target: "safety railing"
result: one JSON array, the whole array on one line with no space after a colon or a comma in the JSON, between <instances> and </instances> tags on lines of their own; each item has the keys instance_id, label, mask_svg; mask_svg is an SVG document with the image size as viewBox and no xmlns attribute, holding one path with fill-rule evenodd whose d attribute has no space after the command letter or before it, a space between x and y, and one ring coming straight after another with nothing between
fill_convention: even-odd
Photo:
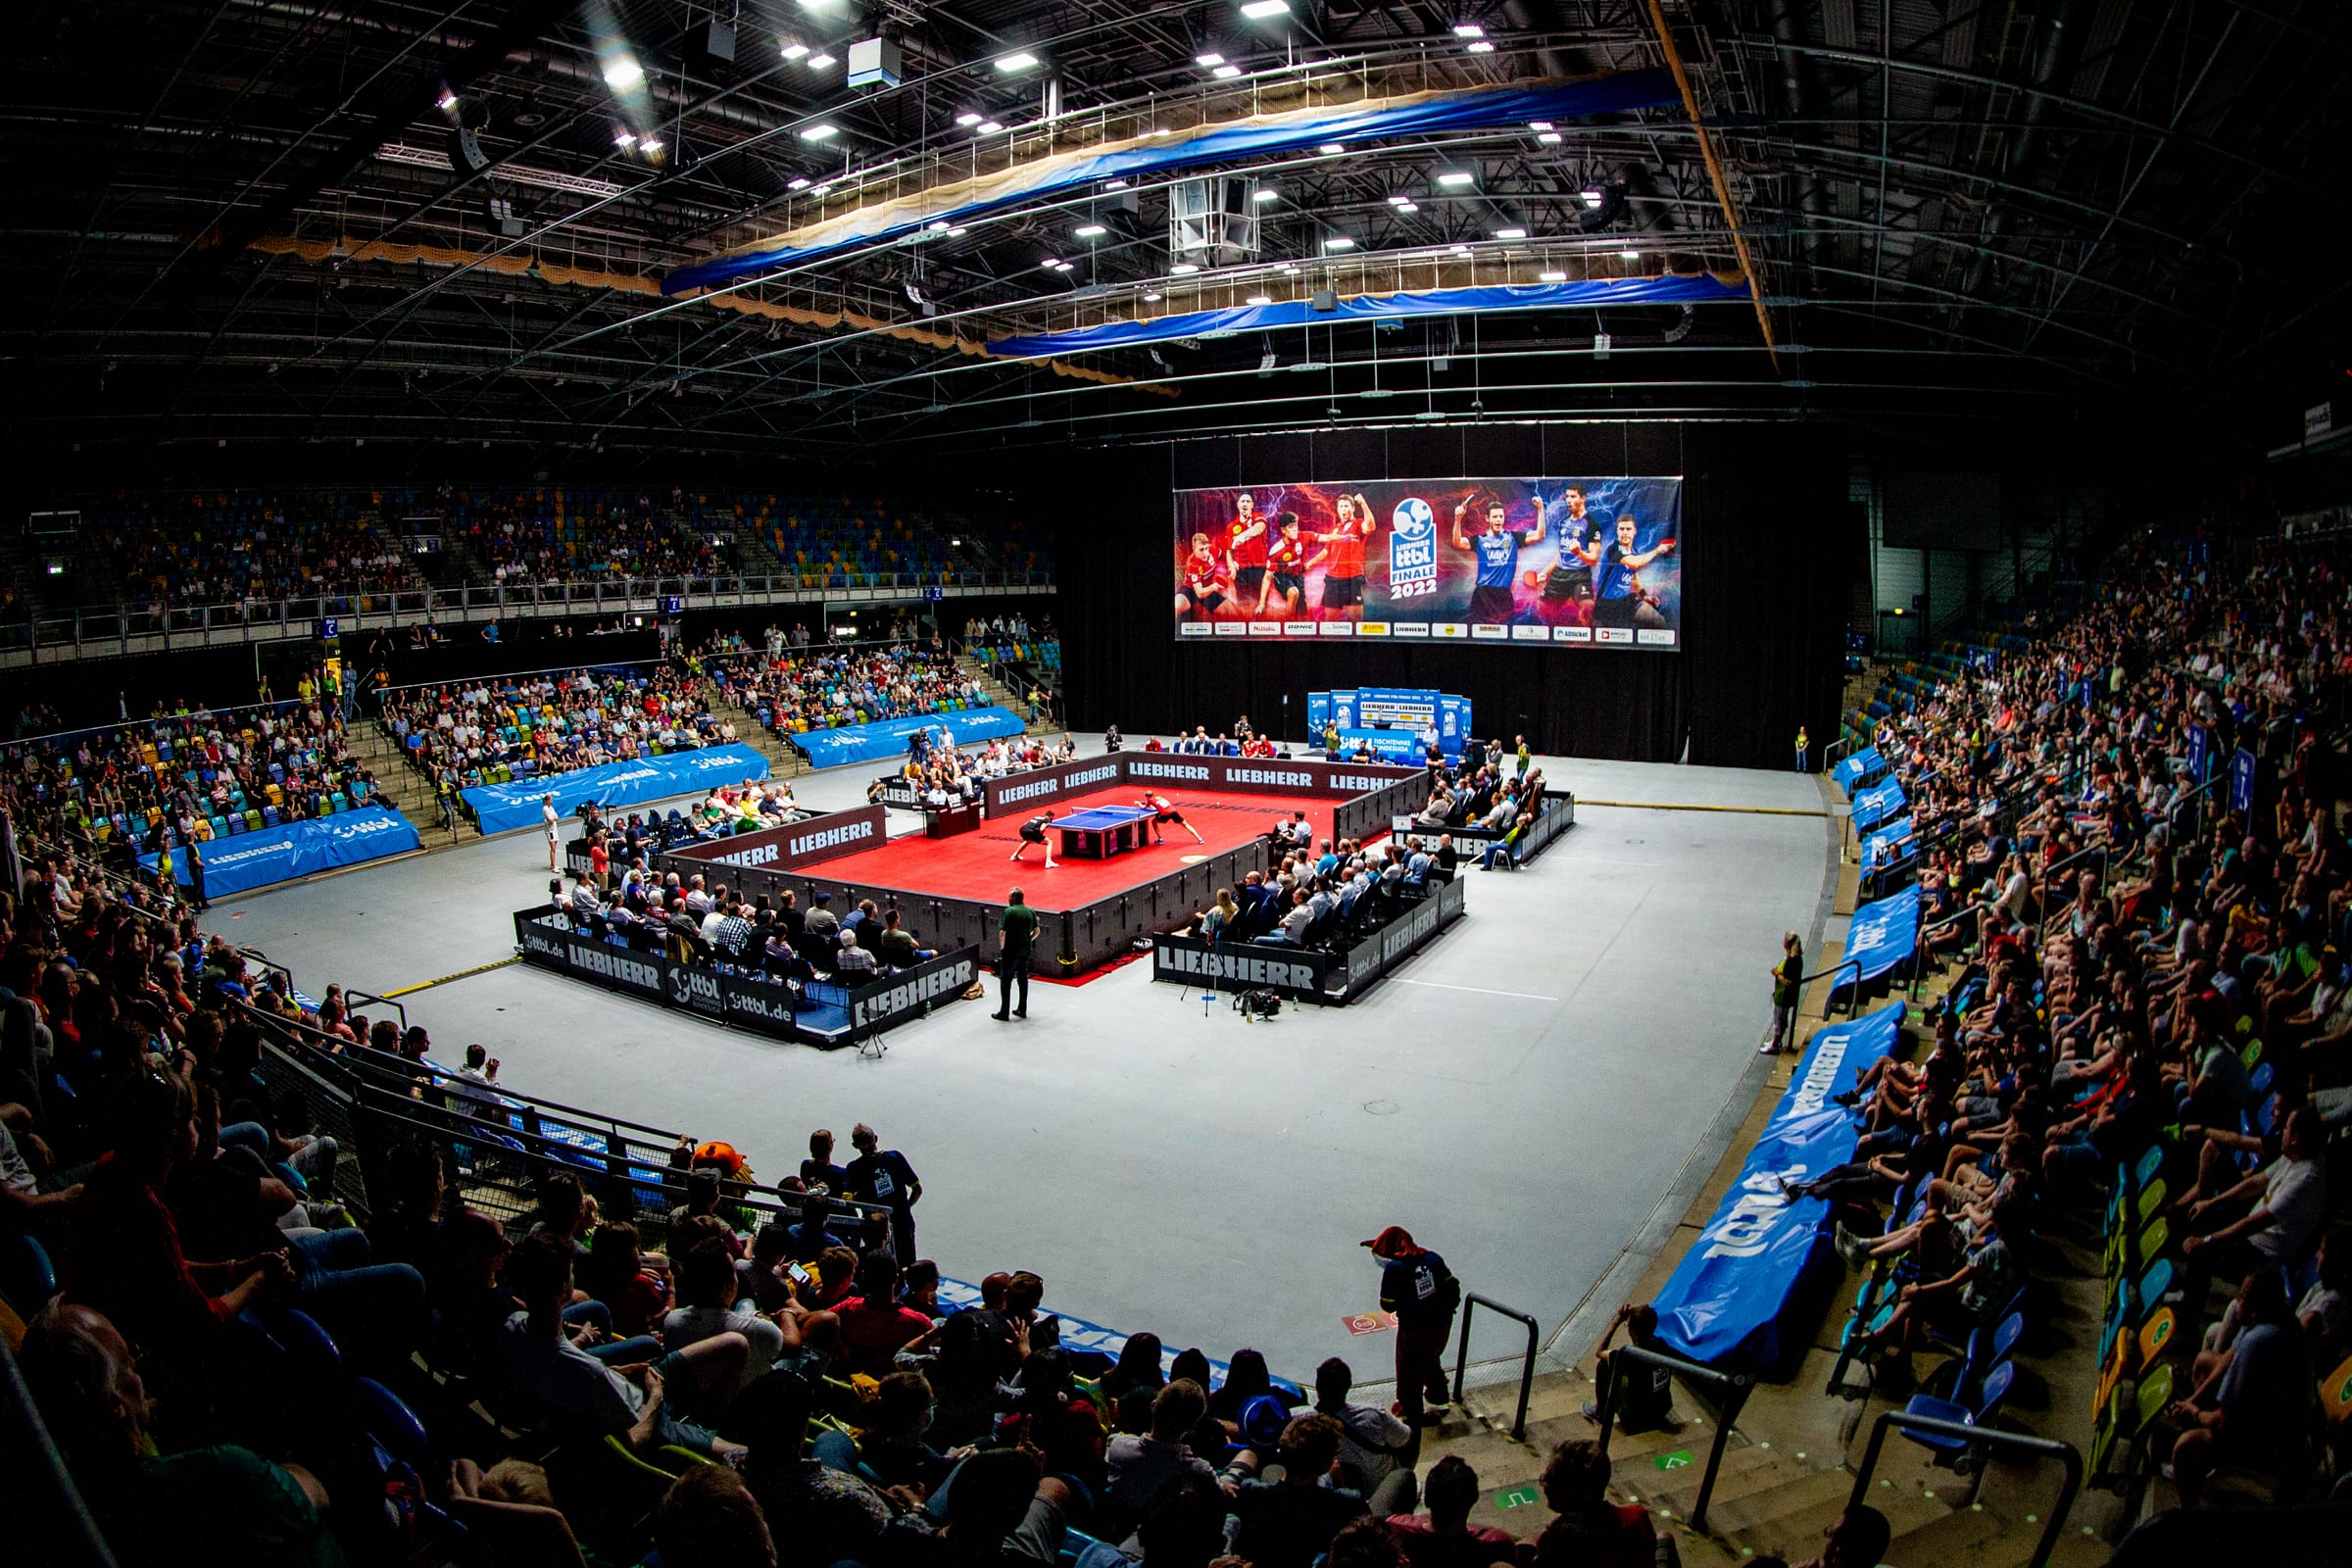
<instances>
[{"instance_id":1,"label":"safety railing","mask_svg":"<svg viewBox=\"0 0 2352 1568\"><path fill-rule=\"evenodd\" d=\"M318 638L329 628L344 635L423 621L468 623L509 618L558 618L576 615L662 613L673 599L681 609L704 610L767 605L886 604L991 595L1042 595L1055 592L1052 573L1040 571L965 571L957 572L853 572L609 577L556 582L405 587L222 605L87 608L0 622L0 662L24 664L169 649Z\"/></svg>"},{"instance_id":2,"label":"safety railing","mask_svg":"<svg viewBox=\"0 0 2352 1568\"><path fill-rule=\"evenodd\" d=\"M1631 1345L1619 1347L1610 1352L1611 1375L1601 1395L1596 1413L1600 1430L1598 1444L1605 1457L1613 1429L1613 1414L1618 1394L1625 1384L1624 1365L1629 1362L1652 1365L1718 1395L1716 1429L1690 1519L1692 1528L1704 1530L1706 1514L1728 1442L1753 1384L1745 1373L1727 1373L1664 1352Z\"/></svg>"},{"instance_id":3,"label":"safety railing","mask_svg":"<svg viewBox=\"0 0 2352 1568\"><path fill-rule=\"evenodd\" d=\"M1541 1329L1536 1318L1476 1293L1465 1293L1453 1378L1454 1393L1460 1396L1475 1311L1481 1304L1491 1311L1518 1322L1526 1329L1527 1338L1516 1408L1511 1434L1514 1440L1524 1439L1527 1412L1530 1401Z\"/></svg>"},{"instance_id":4,"label":"safety railing","mask_svg":"<svg viewBox=\"0 0 2352 1568\"><path fill-rule=\"evenodd\" d=\"M2058 1498L2046 1514L2034 1555L2029 1560L2026 1568L2044 1568L2082 1483L2082 1461L2076 1447L2061 1441L1889 1409L1878 1415L1849 1494L1849 1509L1869 1502L1871 1482L1888 1428L1900 1427L1907 1432L1964 1441L1979 1470L1987 1450L2000 1450L2025 1456L2058 1459L2066 1471Z\"/></svg>"},{"instance_id":5,"label":"safety railing","mask_svg":"<svg viewBox=\"0 0 2352 1568\"><path fill-rule=\"evenodd\" d=\"M1825 977L1833 977L1833 982L1825 996L1821 1016L1825 1019L1833 1016L1839 988L1834 978L1850 968L1856 972L1853 987L1849 993L1848 1011L1852 1010L1857 1002L1861 981L1861 965L1859 959L1849 957L1822 970L1801 976L1798 982L1799 997L1804 986Z\"/></svg>"},{"instance_id":6,"label":"safety railing","mask_svg":"<svg viewBox=\"0 0 2352 1568\"><path fill-rule=\"evenodd\" d=\"M2084 861L2094 858L2098 861L2096 887L2102 895L2105 890L2112 860L2112 846L2103 843L2087 847L2052 865L2042 873L2034 925L2035 947L2039 948L2054 901L2052 895L2060 876Z\"/></svg>"}]
</instances>

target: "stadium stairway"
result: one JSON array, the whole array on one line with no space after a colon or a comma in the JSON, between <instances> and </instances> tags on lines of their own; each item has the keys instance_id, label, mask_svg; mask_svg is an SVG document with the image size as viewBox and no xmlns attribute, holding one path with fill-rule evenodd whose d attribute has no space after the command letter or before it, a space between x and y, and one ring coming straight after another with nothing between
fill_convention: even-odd
<instances>
[{"instance_id":1,"label":"stadium stairway","mask_svg":"<svg viewBox=\"0 0 2352 1568\"><path fill-rule=\"evenodd\" d=\"M443 816L437 797L423 774L412 764L386 730L371 718L356 718L347 729L363 760L375 777L378 793L416 828L426 852L457 847L481 837L476 826L460 811L455 833L442 826Z\"/></svg>"},{"instance_id":2,"label":"stadium stairway","mask_svg":"<svg viewBox=\"0 0 2352 1568\"><path fill-rule=\"evenodd\" d=\"M814 771L808 760L796 748L761 724L757 714L726 700L713 683L705 683L705 701L711 714L734 723L739 743L751 746L768 760L774 777L787 778Z\"/></svg>"},{"instance_id":3,"label":"stadium stairway","mask_svg":"<svg viewBox=\"0 0 2352 1568\"><path fill-rule=\"evenodd\" d=\"M958 667L966 674L977 681L993 703L1024 717L1026 733L1039 733L1058 727L1040 717L1039 710L1032 710L1025 697L997 677L990 667L966 654L957 657Z\"/></svg>"}]
</instances>

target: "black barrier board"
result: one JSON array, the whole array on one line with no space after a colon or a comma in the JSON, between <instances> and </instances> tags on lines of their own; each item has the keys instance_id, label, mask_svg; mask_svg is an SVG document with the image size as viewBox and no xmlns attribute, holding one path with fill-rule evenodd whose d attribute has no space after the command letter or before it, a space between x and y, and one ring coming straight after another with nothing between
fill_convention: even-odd
<instances>
[{"instance_id":1,"label":"black barrier board","mask_svg":"<svg viewBox=\"0 0 2352 1568\"><path fill-rule=\"evenodd\" d=\"M1342 984L1343 999L1350 1000L1411 954L1426 946L1439 932L1462 915L1465 907L1465 884L1458 880L1437 885L1437 889L1348 950Z\"/></svg>"},{"instance_id":2,"label":"black barrier board","mask_svg":"<svg viewBox=\"0 0 2352 1568\"><path fill-rule=\"evenodd\" d=\"M931 1004L957 996L974 982L978 974L977 949L969 948L948 953L852 992L849 1006L853 1029L887 1028L894 1022L923 1012Z\"/></svg>"},{"instance_id":3,"label":"black barrier board","mask_svg":"<svg viewBox=\"0 0 2352 1568\"><path fill-rule=\"evenodd\" d=\"M1213 944L1203 939L1170 934L1156 938L1153 953L1153 979L1232 991L1270 989L1292 1000L1327 1004L1336 1000L1325 992L1336 961L1331 954L1293 947L1250 943Z\"/></svg>"},{"instance_id":4,"label":"black barrier board","mask_svg":"<svg viewBox=\"0 0 2352 1568\"><path fill-rule=\"evenodd\" d=\"M886 811L877 804L847 810L816 814L796 822L689 846L659 856L655 867L662 871L678 870L682 876L716 866L738 869L783 869L878 847L888 838Z\"/></svg>"}]
</instances>

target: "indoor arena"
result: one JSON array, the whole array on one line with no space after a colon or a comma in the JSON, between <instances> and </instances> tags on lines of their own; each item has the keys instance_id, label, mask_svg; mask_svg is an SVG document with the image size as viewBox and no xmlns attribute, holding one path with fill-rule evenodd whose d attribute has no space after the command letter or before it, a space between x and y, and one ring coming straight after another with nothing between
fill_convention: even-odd
<instances>
[{"instance_id":1,"label":"indoor arena","mask_svg":"<svg viewBox=\"0 0 2352 1568\"><path fill-rule=\"evenodd\" d=\"M2287 203L2340 207L2349 14L2319 2L1692 0L157 0L105 9L36 0L11 21L12 295L0 542L0 1558L40 1568L1943 1568L2340 1562L2352 1538L2352 308L2282 225Z\"/></svg>"}]
</instances>

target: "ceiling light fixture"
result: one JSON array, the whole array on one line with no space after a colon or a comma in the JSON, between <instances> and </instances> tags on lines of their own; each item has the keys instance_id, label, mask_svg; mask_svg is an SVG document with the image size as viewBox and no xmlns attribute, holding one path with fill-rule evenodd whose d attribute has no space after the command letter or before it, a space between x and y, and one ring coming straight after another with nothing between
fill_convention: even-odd
<instances>
[{"instance_id":1,"label":"ceiling light fixture","mask_svg":"<svg viewBox=\"0 0 2352 1568\"><path fill-rule=\"evenodd\" d=\"M1128 188L1129 182L1123 178L1108 180L1103 186L1103 190L1110 191L1123 190Z\"/></svg>"},{"instance_id":2,"label":"ceiling light fixture","mask_svg":"<svg viewBox=\"0 0 2352 1568\"><path fill-rule=\"evenodd\" d=\"M1039 64L1038 58L1024 50L998 58L995 62L995 68L999 73L1008 74L1032 69Z\"/></svg>"},{"instance_id":3,"label":"ceiling light fixture","mask_svg":"<svg viewBox=\"0 0 2352 1568\"><path fill-rule=\"evenodd\" d=\"M1527 232L1523 227L1513 226L1508 226L1494 230L1494 236L1501 240L1524 240L1527 236Z\"/></svg>"},{"instance_id":4,"label":"ceiling light fixture","mask_svg":"<svg viewBox=\"0 0 2352 1568\"><path fill-rule=\"evenodd\" d=\"M1107 232L1106 226L1099 223L1089 223L1078 226L1074 231L1076 237L1089 239L1099 237Z\"/></svg>"},{"instance_id":5,"label":"ceiling light fixture","mask_svg":"<svg viewBox=\"0 0 2352 1568\"><path fill-rule=\"evenodd\" d=\"M1276 270L1281 272L1288 273L1295 273L1298 270L1296 264L1285 261L1276 264Z\"/></svg>"},{"instance_id":6,"label":"ceiling light fixture","mask_svg":"<svg viewBox=\"0 0 2352 1568\"><path fill-rule=\"evenodd\" d=\"M1539 272L1540 281L1549 283L1565 282L1567 275L1564 271L1553 270L1548 270Z\"/></svg>"},{"instance_id":7,"label":"ceiling light fixture","mask_svg":"<svg viewBox=\"0 0 2352 1568\"><path fill-rule=\"evenodd\" d=\"M1254 21L1264 20L1288 14L1288 0L1248 0L1239 9L1244 18Z\"/></svg>"},{"instance_id":8,"label":"ceiling light fixture","mask_svg":"<svg viewBox=\"0 0 2352 1568\"><path fill-rule=\"evenodd\" d=\"M806 62L808 68L813 70L823 70L837 63L836 57L829 53L821 50L808 56Z\"/></svg>"},{"instance_id":9,"label":"ceiling light fixture","mask_svg":"<svg viewBox=\"0 0 2352 1568\"><path fill-rule=\"evenodd\" d=\"M643 83L645 74L641 65L630 55L616 55L603 65L602 74L608 85L615 90L625 90Z\"/></svg>"},{"instance_id":10,"label":"ceiling light fixture","mask_svg":"<svg viewBox=\"0 0 2352 1568\"><path fill-rule=\"evenodd\" d=\"M459 102L458 97L454 92L445 89L441 96L437 100L437 107L446 112L454 109Z\"/></svg>"},{"instance_id":11,"label":"ceiling light fixture","mask_svg":"<svg viewBox=\"0 0 2352 1568\"><path fill-rule=\"evenodd\" d=\"M1214 78L1222 80L1228 80L1238 77L1243 74L1241 68L1229 64L1219 66L1213 69L1211 74Z\"/></svg>"},{"instance_id":12,"label":"ceiling light fixture","mask_svg":"<svg viewBox=\"0 0 2352 1568\"><path fill-rule=\"evenodd\" d=\"M1546 130L1539 133L1537 138L1540 144L1546 145L1559 145L1562 141L1562 135L1555 131Z\"/></svg>"},{"instance_id":13,"label":"ceiling light fixture","mask_svg":"<svg viewBox=\"0 0 2352 1568\"><path fill-rule=\"evenodd\" d=\"M1004 127L999 122L992 121L984 121L976 128L976 132L980 134L992 134L1002 131Z\"/></svg>"},{"instance_id":14,"label":"ceiling light fixture","mask_svg":"<svg viewBox=\"0 0 2352 1568\"><path fill-rule=\"evenodd\" d=\"M960 237L968 232L968 227L961 225L957 225L947 228L948 237Z\"/></svg>"},{"instance_id":15,"label":"ceiling light fixture","mask_svg":"<svg viewBox=\"0 0 2352 1568\"><path fill-rule=\"evenodd\" d=\"M1455 36L1466 39L1484 38L1485 34L1483 26L1475 24L1459 24L1450 29Z\"/></svg>"},{"instance_id":16,"label":"ceiling light fixture","mask_svg":"<svg viewBox=\"0 0 2352 1568\"><path fill-rule=\"evenodd\" d=\"M1272 302L1271 297L1263 294L1253 294L1246 297L1245 304L1251 307L1260 307L1269 306Z\"/></svg>"},{"instance_id":17,"label":"ceiling light fixture","mask_svg":"<svg viewBox=\"0 0 2352 1568\"><path fill-rule=\"evenodd\" d=\"M783 59L790 61L802 59L809 53L808 46L795 40L787 40L781 44L781 55Z\"/></svg>"},{"instance_id":18,"label":"ceiling light fixture","mask_svg":"<svg viewBox=\"0 0 2352 1568\"><path fill-rule=\"evenodd\" d=\"M1060 263L1059 258L1049 256L1042 259L1040 265L1049 269L1058 267Z\"/></svg>"},{"instance_id":19,"label":"ceiling light fixture","mask_svg":"<svg viewBox=\"0 0 2352 1568\"><path fill-rule=\"evenodd\" d=\"M930 231L944 231L950 228L950 223L945 220L936 220L926 224L926 229Z\"/></svg>"},{"instance_id":20,"label":"ceiling light fixture","mask_svg":"<svg viewBox=\"0 0 2352 1568\"><path fill-rule=\"evenodd\" d=\"M1393 206L1400 206L1408 203L1413 199L1408 195L1397 193L1386 197L1387 201Z\"/></svg>"},{"instance_id":21,"label":"ceiling light fixture","mask_svg":"<svg viewBox=\"0 0 2352 1568\"><path fill-rule=\"evenodd\" d=\"M1399 214L1411 214L1416 213L1420 210L1417 204L1408 200L1395 205L1395 211Z\"/></svg>"},{"instance_id":22,"label":"ceiling light fixture","mask_svg":"<svg viewBox=\"0 0 2352 1568\"><path fill-rule=\"evenodd\" d=\"M957 126L966 127L976 125L982 122L983 116L973 112L966 112L956 117L955 122Z\"/></svg>"},{"instance_id":23,"label":"ceiling light fixture","mask_svg":"<svg viewBox=\"0 0 2352 1568\"><path fill-rule=\"evenodd\" d=\"M647 157L658 157L662 150L663 144L661 140L654 138L646 138L640 144L638 150Z\"/></svg>"},{"instance_id":24,"label":"ceiling light fixture","mask_svg":"<svg viewBox=\"0 0 2352 1568\"><path fill-rule=\"evenodd\" d=\"M1346 152L1345 143L1335 142L1328 142L1318 146L1318 152L1325 156L1336 156Z\"/></svg>"},{"instance_id":25,"label":"ceiling light fixture","mask_svg":"<svg viewBox=\"0 0 2352 1568\"><path fill-rule=\"evenodd\" d=\"M1539 131L1546 131L1554 128L1553 122L1543 120L1529 122L1529 128Z\"/></svg>"},{"instance_id":26,"label":"ceiling light fixture","mask_svg":"<svg viewBox=\"0 0 2352 1568\"><path fill-rule=\"evenodd\" d=\"M820 142L839 134L839 127L831 122L820 122L803 128L798 132L799 138L807 142Z\"/></svg>"},{"instance_id":27,"label":"ceiling light fixture","mask_svg":"<svg viewBox=\"0 0 2352 1568\"><path fill-rule=\"evenodd\" d=\"M830 182L814 186L808 193L812 197L822 198L828 195L832 189Z\"/></svg>"},{"instance_id":28,"label":"ceiling light fixture","mask_svg":"<svg viewBox=\"0 0 2352 1568\"><path fill-rule=\"evenodd\" d=\"M1327 251L1342 251L1352 249L1355 242L1349 236L1338 235L1324 239L1323 248Z\"/></svg>"},{"instance_id":29,"label":"ceiling light fixture","mask_svg":"<svg viewBox=\"0 0 2352 1568\"><path fill-rule=\"evenodd\" d=\"M1637 248L1627 248L1620 252L1621 259L1631 262L1639 260L1641 254Z\"/></svg>"},{"instance_id":30,"label":"ceiling light fixture","mask_svg":"<svg viewBox=\"0 0 2352 1568\"><path fill-rule=\"evenodd\" d=\"M1451 254L1466 257L1472 254L1470 247L1463 244L1455 244L1449 247Z\"/></svg>"},{"instance_id":31,"label":"ceiling light fixture","mask_svg":"<svg viewBox=\"0 0 2352 1568\"><path fill-rule=\"evenodd\" d=\"M1196 56L1196 65L1203 69L1211 69L1226 64L1225 56L1214 52L1207 52Z\"/></svg>"},{"instance_id":32,"label":"ceiling light fixture","mask_svg":"<svg viewBox=\"0 0 2352 1568\"><path fill-rule=\"evenodd\" d=\"M1580 192L1581 198L1588 208L1598 209L1603 203L1604 199L1603 192L1596 188L1587 188Z\"/></svg>"},{"instance_id":33,"label":"ceiling light fixture","mask_svg":"<svg viewBox=\"0 0 2352 1568\"><path fill-rule=\"evenodd\" d=\"M1451 188L1459 188L1471 185L1476 177L1474 172L1467 171L1446 171L1439 173L1436 177L1440 185Z\"/></svg>"},{"instance_id":34,"label":"ceiling light fixture","mask_svg":"<svg viewBox=\"0 0 2352 1568\"><path fill-rule=\"evenodd\" d=\"M1169 270L1172 275L1189 275L1197 272L1200 270L1197 264L1186 262L1178 262L1171 265Z\"/></svg>"},{"instance_id":35,"label":"ceiling light fixture","mask_svg":"<svg viewBox=\"0 0 2352 1568\"><path fill-rule=\"evenodd\" d=\"M807 188L812 182L805 176L796 176L788 182L788 190L799 190Z\"/></svg>"},{"instance_id":36,"label":"ceiling light fixture","mask_svg":"<svg viewBox=\"0 0 2352 1568\"><path fill-rule=\"evenodd\" d=\"M1259 187L1252 192L1251 202L1260 204L1273 202L1279 199L1279 193L1270 187Z\"/></svg>"},{"instance_id":37,"label":"ceiling light fixture","mask_svg":"<svg viewBox=\"0 0 2352 1568\"><path fill-rule=\"evenodd\" d=\"M1466 53L1481 55L1494 53L1495 46L1492 41L1482 39L1466 44Z\"/></svg>"},{"instance_id":38,"label":"ceiling light fixture","mask_svg":"<svg viewBox=\"0 0 2352 1568\"><path fill-rule=\"evenodd\" d=\"M1146 291L1141 297L1143 301L1148 303L1160 301L1164 296L1158 291Z\"/></svg>"},{"instance_id":39,"label":"ceiling light fixture","mask_svg":"<svg viewBox=\"0 0 2352 1568\"><path fill-rule=\"evenodd\" d=\"M635 145L636 138L633 133L625 129L621 129L615 133L614 142L616 146L625 149Z\"/></svg>"}]
</instances>

